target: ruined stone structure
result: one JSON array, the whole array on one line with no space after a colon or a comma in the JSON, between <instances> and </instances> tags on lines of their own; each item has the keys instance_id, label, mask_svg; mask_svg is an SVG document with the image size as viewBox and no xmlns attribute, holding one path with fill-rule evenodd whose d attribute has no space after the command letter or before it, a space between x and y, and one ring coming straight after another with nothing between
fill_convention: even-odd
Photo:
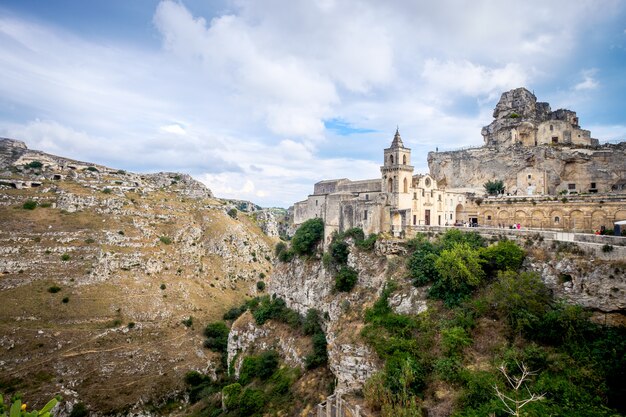
<instances>
[{"instance_id":1,"label":"ruined stone structure","mask_svg":"<svg viewBox=\"0 0 626 417\"><path fill-rule=\"evenodd\" d=\"M360 227L367 233L391 232L396 235L403 234L411 225L452 225L459 220L468 220L472 213L467 212L467 202L465 192L450 192L438 187L437 181L427 174L414 174L414 168L411 164L411 150L405 147L397 130L390 147L384 150L384 163L381 167L381 178L368 180L352 181L348 179L325 180L315 184L313 193L307 199L294 205L294 223L298 225L311 218L322 218L325 222L325 236L329 239L333 231L343 231L353 227Z\"/></svg>"},{"instance_id":2,"label":"ruined stone structure","mask_svg":"<svg viewBox=\"0 0 626 417\"><path fill-rule=\"evenodd\" d=\"M461 189L479 194L484 193L483 184L490 180L503 180L508 194L519 196L571 194L603 194L626 193L626 143L599 145L597 140L591 138L589 131L581 129L575 112L563 109L552 112L548 103L537 102L535 96L524 87L503 93L494 111L494 121L482 129L485 142L484 147L446 152L429 152L428 159L430 173L440 184L450 189Z\"/></svg>"},{"instance_id":3,"label":"ruined stone structure","mask_svg":"<svg viewBox=\"0 0 626 417\"><path fill-rule=\"evenodd\" d=\"M518 144L525 146L534 146L548 144L588 145L595 146L599 144L598 140L590 137L590 131L581 129L576 112L564 109L560 109L552 112L548 103L544 102L538 102L534 94L524 88L518 88L513 90L503 93L493 113L494 120L490 125L483 127L482 132L486 146L508 146Z\"/></svg>"}]
</instances>

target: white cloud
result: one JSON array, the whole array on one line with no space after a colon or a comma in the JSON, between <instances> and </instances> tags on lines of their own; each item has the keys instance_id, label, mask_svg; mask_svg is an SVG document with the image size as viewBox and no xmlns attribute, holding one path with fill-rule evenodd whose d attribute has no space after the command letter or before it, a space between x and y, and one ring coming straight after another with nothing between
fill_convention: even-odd
<instances>
[{"instance_id":1,"label":"white cloud","mask_svg":"<svg viewBox=\"0 0 626 417\"><path fill-rule=\"evenodd\" d=\"M175 134L176 135L185 135L186 133L185 129L181 126L178 124L173 124L169 125L161 126L160 129L162 132Z\"/></svg>"},{"instance_id":2,"label":"white cloud","mask_svg":"<svg viewBox=\"0 0 626 417\"><path fill-rule=\"evenodd\" d=\"M599 82L594 77L597 72L597 69L590 69L582 71L583 80L574 86L574 90L578 91L585 90L591 90L595 89L599 86Z\"/></svg>"},{"instance_id":3,"label":"white cloud","mask_svg":"<svg viewBox=\"0 0 626 417\"><path fill-rule=\"evenodd\" d=\"M382 149L389 144L398 123L406 145L413 147L413 163L424 171L426 151L481 144L480 127L489 123L496 96L506 89L565 79L571 71L572 57L581 63L580 39L592 28L597 29L625 6L618 0L549 1L531 0L512 6L487 0L422 2L406 0L383 2L373 0L335 1L234 0L227 11L201 17L182 2L166 0L159 2L153 13L154 35L162 44L143 48L104 38L88 39L59 27L30 21L0 12L0 118L2 134L27 141L29 147L136 171L181 170L204 180L218 195L286 206L308 195L314 182L324 178L345 177L354 179L378 177ZM371 133L342 137L324 129L324 120L339 118L356 127L370 129ZM570 95L600 85L599 73L584 71L578 85L562 93Z\"/></svg>"},{"instance_id":4,"label":"white cloud","mask_svg":"<svg viewBox=\"0 0 626 417\"><path fill-rule=\"evenodd\" d=\"M500 68L490 68L465 61L456 62L452 61L442 62L436 59L428 59L424 65L422 76L431 88L433 87L440 92L460 92L464 94L477 96L497 93L525 85L528 78L523 69L517 63L510 63Z\"/></svg>"}]
</instances>

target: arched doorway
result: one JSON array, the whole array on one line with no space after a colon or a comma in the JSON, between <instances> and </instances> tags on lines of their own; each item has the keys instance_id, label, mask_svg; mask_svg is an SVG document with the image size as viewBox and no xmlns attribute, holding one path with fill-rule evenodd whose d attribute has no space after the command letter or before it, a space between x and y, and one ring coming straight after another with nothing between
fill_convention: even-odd
<instances>
[{"instance_id":1,"label":"arched doorway","mask_svg":"<svg viewBox=\"0 0 626 417\"><path fill-rule=\"evenodd\" d=\"M461 204L459 204L456 206L455 215L456 222L464 222L466 221L465 214L465 209L463 205Z\"/></svg>"}]
</instances>

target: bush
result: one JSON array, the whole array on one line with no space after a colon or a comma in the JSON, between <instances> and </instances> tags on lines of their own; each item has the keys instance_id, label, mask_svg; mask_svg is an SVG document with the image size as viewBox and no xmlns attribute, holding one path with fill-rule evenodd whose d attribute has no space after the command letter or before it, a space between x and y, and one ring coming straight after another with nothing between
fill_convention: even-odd
<instances>
[{"instance_id":1,"label":"bush","mask_svg":"<svg viewBox=\"0 0 626 417\"><path fill-rule=\"evenodd\" d=\"M317 332L312 336L313 348L313 352L305 357L305 365L307 369L313 369L325 365L328 361L327 344L327 340L323 332Z\"/></svg>"},{"instance_id":2,"label":"bush","mask_svg":"<svg viewBox=\"0 0 626 417\"><path fill-rule=\"evenodd\" d=\"M99 171L96 167L92 166L90 166L86 168L87 171L94 172L99 172Z\"/></svg>"},{"instance_id":3,"label":"bush","mask_svg":"<svg viewBox=\"0 0 626 417\"><path fill-rule=\"evenodd\" d=\"M480 256L485 262L483 266L486 273L491 276L495 275L496 272L506 270L516 271L521 268L525 255L525 251L512 241L508 240L502 240L493 245L481 249Z\"/></svg>"},{"instance_id":4,"label":"bush","mask_svg":"<svg viewBox=\"0 0 626 417\"><path fill-rule=\"evenodd\" d=\"M168 245L172 243L172 239L166 236L160 236L159 240L164 244Z\"/></svg>"},{"instance_id":5,"label":"bush","mask_svg":"<svg viewBox=\"0 0 626 417\"><path fill-rule=\"evenodd\" d=\"M340 241L334 241L329 245L329 251L335 263L339 265L345 265L347 262L349 253L349 249L348 245L344 242Z\"/></svg>"},{"instance_id":6,"label":"bush","mask_svg":"<svg viewBox=\"0 0 626 417\"><path fill-rule=\"evenodd\" d=\"M239 375L239 382L243 385L247 384L257 377L262 380L266 380L270 378L274 372L278 369L279 359L278 353L272 349L268 351L265 351L256 356L249 356L245 357L242 363Z\"/></svg>"},{"instance_id":7,"label":"bush","mask_svg":"<svg viewBox=\"0 0 626 417\"><path fill-rule=\"evenodd\" d=\"M69 417L85 417L89 415L89 411L86 406L83 402L78 402L72 407L72 411L70 412Z\"/></svg>"},{"instance_id":8,"label":"bush","mask_svg":"<svg viewBox=\"0 0 626 417\"><path fill-rule=\"evenodd\" d=\"M356 241L356 246L363 250L370 251L374 249L378 236L377 234L370 234L367 238L361 241Z\"/></svg>"},{"instance_id":9,"label":"bush","mask_svg":"<svg viewBox=\"0 0 626 417\"><path fill-rule=\"evenodd\" d=\"M239 307L234 307L230 309L225 313L224 312L223 319L226 320L235 320L244 313L247 309L246 305L243 305Z\"/></svg>"},{"instance_id":10,"label":"bush","mask_svg":"<svg viewBox=\"0 0 626 417\"><path fill-rule=\"evenodd\" d=\"M101 191L105 194L111 194L112 192L113 191L109 188L105 188Z\"/></svg>"},{"instance_id":11,"label":"bush","mask_svg":"<svg viewBox=\"0 0 626 417\"><path fill-rule=\"evenodd\" d=\"M213 322L206 326L204 333L205 337L207 338L204 343L205 347L214 351L223 353L226 352L227 348L229 330L224 322Z\"/></svg>"},{"instance_id":12,"label":"bush","mask_svg":"<svg viewBox=\"0 0 626 417\"><path fill-rule=\"evenodd\" d=\"M268 296L260 297L258 304L255 306L251 306L250 308L257 324L262 325L268 320L272 319L283 322L295 328L299 327L302 320L298 313L286 307L285 301L279 298L271 299Z\"/></svg>"},{"instance_id":13,"label":"bush","mask_svg":"<svg viewBox=\"0 0 626 417\"><path fill-rule=\"evenodd\" d=\"M608 244L604 244L602 247L602 252L607 253L611 252L615 249L614 248L612 245Z\"/></svg>"},{"instance_id":14,"label":"bush","mask_svg":"<svg viewBox=\"0 0 626 417\"><path fill-rule=\"evenodd\" d=\"M485 191L490 195L494 195L503 194L505 190L505 188L504 184L502 180L488 180L484 185Z\"/></svg>"},{"instance_id":15,"label":"bush","mask_svg":"<svg viewBox=\"0 0 626 417\"><path fill-rule=\"evenodd\" d=\"M537 273L529 272L518 273L511 271L503 271L498 274L497 280L491 287L487 297L493 307L500 317L504 318L515 332L519 332L523 330L529 330L536 326L548 309L551 298L548 290Z\"/></svg>"},{"instance_id":16,"label":"bush","mask_svg":"<svg viewBox=\"0 0 626 417\"><path fill-rule=\"evenodd\" d=\"M236 219L237 219L238 210L235 208L231 208L227 213L231 218Z\"/></svg>"},{"instance_id":17,"label":"bush","mask_svg":"<svg viewBox=\"0 0 626 417\"><path fill-rule=\"evenodd\" d=\"M343 292L348 292L352 290L356 284L358 280L358 275L357 271L352 268L347 266L343 266L338 272L335 277L335 290Z\"/></svg>"},{"instance_id":18,"label":"bush","mask_svg":"<svg viewBox=\"0 0 626 417\"><path fill-rule=\"evenodd\" d=\"M163 283L160 285L160 289L162 290L165 290L166 289L166 285L167 284Z\"/></svg>"},{"instance_id":19,"label":"bush","mask_svg":"<svg viewBox=\"0 0 626 417\"><path fill-rule=\"evenodd\" d=\"M55 285L52 286L48 288L48 290L49 293L57 293L61 291L61 288L59 286Z\"/></svg>"},{"instance_id":20,"label":"bush","mask_svg":"<svg viewBox=\"0 0 626 417\"><path fill-rule=\"evenodd\" d=\"M437 248L422 236L422 237L411 240L408 244L413 251L407 262L407 266L414 285L418 287L437 280L439 276L435 264L437 257Z\"/></svg>"},{"instance_id":21,"label":"bush","mask_svg":"<svg viewBox=\"0 0 626 417\"><path fill-rule=\"evenodd\" d=\"M66 253L62 255L61 256L61 260L64 261L69 261L71 257L70 256L70 255Z\"/></svg>"},{"instance_id":22,"label":"bush","mask_svg":"<svg viewBox=\"0 0 626 417\"><path fill-rule=\"evenodd\" d=\"M27 200L27 201L23 203L22 208L26 210L33 210L37 207L38 203L35 201L31 200Z\"/></svg>"},{"instance_id":23,"label":"bush","mask_svg":"<svg viewBox=\"0 0 626 417\"><path fill-rule=\"evenodd\" d=\"M435 262L435 268L440 277L430 289L429 295L443 300L448 306L457 305L472 292L473 289L479 286L485 277L485 274L481 266L483 262L479 257L479 251L471 248L468 243L459 243L453 245L451 249L447 249L443 250Z\"/></svg>"},{"instance_id":24,"label":"bush","mask_svg":"<svg viewBox=\"0 0 626 417\"><path fill-rule=\"evenodd\" d=\"M291 248L296 255L309 255L313 254L316 244L323 238L324 230L324 224L323 220L319 218L316 218L305 221L298 229L295 233L291 241Z\"/></svg>"},{"instance_id":25,"label":"bush","mask_svg":"<svg viewBox=\"0 0 626 417\"><path fill-rule=\"evenodd\" d=\"M181 322L185 327L190 328L193 324L193 318L194 317L190 316L189 317L181 321Z\"/></svg>"},{"instance_id":26,"label":"bush","mask_svg":"<svg viewBox=\"0 0 626 417\"><path fill-rule=\"evenodd\" d=\"M258 281L256 284L256 286L257 290L262 291L264 291L266 287L266 285L264 281Z\"/></svg>"},{"instance_id":27,"label":"bush","mask_svg":"<svg viewBox=\"0 0 626 417\"><path fill-rule=\"evenodd\" d=\"M69 297L65 296L67 297L65 297L62 299L62 303L66 304L69 303Z\"/></svg>"},{"instance_id":28,"label":"bush","mask_svg":"<svg viewBox=\"0 0 626 417\"><path fill-rule=\"evenodd\" d=\"M234 410L238 408L241 394L242 390L242 386L238 383L234 383L226 386L222 390L222 399L224 407L228 410Z\"/></svg>"},{"instance_id":29,"label":"bush","mask_svg":"<svg viewBox=\"0 0 626 417\"><path fill-rule=\"evenodd\" d=\"M255 389L248 388L243 391L240 397L239 406L239 415L242 417L254 416L258 413L264 408L266 401L265 395L262 391Z\"/></svg>"},{"instance_id":30,"label":"bush","mask_svg":"<svg viewBox=\"0 0 626 417\"><path fill-rule=\"evenodd\" d=\"M39 161L35 160L37 161L31 161L30 163L26 164L25 163L25 168L38 169L43 167L43 163Z\"/></svg>"}]
</instances>

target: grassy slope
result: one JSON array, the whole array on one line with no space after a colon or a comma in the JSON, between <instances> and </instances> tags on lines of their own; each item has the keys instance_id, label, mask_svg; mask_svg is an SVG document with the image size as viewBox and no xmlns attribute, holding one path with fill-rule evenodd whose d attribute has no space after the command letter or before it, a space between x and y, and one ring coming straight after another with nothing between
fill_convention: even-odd
<instances>
[{"instance_id":1,"label":"grassy slope","mask_svg":"<svg viewBox=\"0 0 626 417\"><path fill-rule=\"evenodd\" d=\"M244 214L235 220L226 215L219 200L195 200L181 197L173 188L147 193L107 194L75 181L46 181L41 188L20 190L2 189L0 193L0 312L0 346L3 352L0 364L0 392L20 391L35 405L42 405L49 396L60 392L68 399L76 397L93 409L105 412L127 408L138 403L155 401L183 386L182 375L190 369L207 370L216 359L214 354L203 349L201 331L205 323L218 318L230 307L240 303L244 296L254 294L259 273L270 271L271 242ZM25 211L20 205L29 198L55 203L62 193L97 198L98 204L72 213L51 207ZM111 199L122 202L120 209L102 213ZM192 315L194 326L188 330L180 321ZM172 244L161 243L159 236L171 237ZM47 291L54 284L62 289L57 294ZM69 255L69 260L62 260L63 253ZM102 177L102 183L113 179Z\"/></svg>"}]
</instances>

